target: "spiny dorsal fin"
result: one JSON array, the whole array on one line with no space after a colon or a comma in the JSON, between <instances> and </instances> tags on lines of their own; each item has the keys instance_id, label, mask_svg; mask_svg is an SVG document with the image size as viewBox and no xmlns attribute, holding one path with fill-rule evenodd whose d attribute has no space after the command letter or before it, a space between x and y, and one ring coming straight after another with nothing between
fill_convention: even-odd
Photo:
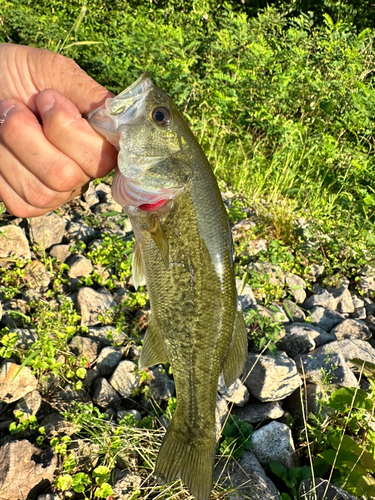
<instances>
[{"instance_id":1,"label":"spiny dorsal fin","mask_svg":"<svg viewBox=\"0 0 375 500\"><path fill-rule=\"evenodd\" d=\"M167 355L164 348L163 340L161 336L160 331L156 323L152 319L146 331L140 358L139 361L139 368L142 369L159 364L167 363L168 361Z\"/></svg>"},{"instance_id":2,"label":"spiny dorsal fin","mask_svg":"<svg viewBox=\"0 0 375 500\"><path fill-rule=\"evenodd\" d=\"M150 235L156 244L161 254L163 261L165 265L166 269L168 269L169 263L169 245L166 237L162 227L160 223L159 219L155 219L154 227L150 230Z\"/></svg>"},{"instance_id":3,"label":"spiny dorsal fin","mask_svg":"<svg viewBox=\"0 0 375 500\"><path fill-rule=\"evenodd\" d=\"M132 265L132 269L133 285L136 290L140 285L144 279L144 274L143 263L141 253L139 247L139 246L136 242L133 248Z\"/></svg>"},{"instance_id":4,"label":"spiny dorsal fin","mask_svg":"<svg viewBox=\"0 0 375 500\"><path fill-rule=\"evenodd\" d=\"M233 340L229 351L223 365L222 372L226 386L229 387L241 374L243 372L247 357L248 351L247 331L242 312L241 310L237 312L234 325Z\"/></svg>"}]
</instances>

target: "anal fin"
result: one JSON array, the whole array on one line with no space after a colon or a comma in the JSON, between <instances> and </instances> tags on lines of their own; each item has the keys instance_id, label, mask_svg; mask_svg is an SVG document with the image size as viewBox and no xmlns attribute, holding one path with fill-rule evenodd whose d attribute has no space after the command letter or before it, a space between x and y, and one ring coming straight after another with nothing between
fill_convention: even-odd
<instances>
[{"instance_id":1,"label":"anal fin","mask_svg":"<svg viewBox=\"0 0 375 500\"><path fill-rule=\"evenodd\" d=\"M160 252L162 258L165 265L166 269L168 269L169 263L169 246L168 241L166 237L160 222L157 218L153 227L150 231L150 234Z\"/></svg>"},{"instance_id":2,"label":"anal fin","mask_svg":"<svg viewBox=\"0 0 375 500\"><path fill-rule=\"evenodd\" d=\"M167 355L165 351L164 346L163 340L159 329L156 323L151 320L146 332L141 353L139 361L139 368L142 369L162 363L167 363L168 361Z\"/></svg>"},{"instance_id":3,"label":"anal fin","mask_svg":"<svg viewBox=\"0 0 375 500\"><path fill-rule=\"evenodd\" d=\"M248 351L247 331L243 315L241 310L237 311L234 325L233 340L229 351L223 365L222 372L226 386L228 387L240 376L244 369L247 357Z\"/></svg>"},{"instance_id":4,"label":"anal fin","mask_svg":"<svg viewBox=\"0 0 375 500\"><path fill-rule=\"evenodd\" d=\"M136 290L143 282L144 280L144 273L142 257L139 247L139 246L136 242L133 248L132 265L132 269L133 285Z\"/></svg>"}]
</instances>

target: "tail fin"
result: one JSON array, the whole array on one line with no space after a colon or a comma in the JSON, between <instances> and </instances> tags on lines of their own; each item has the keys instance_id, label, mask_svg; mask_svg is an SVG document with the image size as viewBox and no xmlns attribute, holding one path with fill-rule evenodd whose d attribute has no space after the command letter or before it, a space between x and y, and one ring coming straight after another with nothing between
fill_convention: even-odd
<instances>
[{"instance_id":1,"label":"tail fin","mask_svg":"<svg viewBox=\"0 0 375 500\"><path fill-rule=\"evenodd\" d=\"M161 482L169 482L177 478L181 478L188 488L191 494L198 500L209 500L212 487L213 470L215 451L215 441L214 436L210 445L202 439L202 444L189 441L187 436L175 428L174 419L172 419L165 436L160 449L155 469L155 477Z\"/></svg>"}]
</instances>

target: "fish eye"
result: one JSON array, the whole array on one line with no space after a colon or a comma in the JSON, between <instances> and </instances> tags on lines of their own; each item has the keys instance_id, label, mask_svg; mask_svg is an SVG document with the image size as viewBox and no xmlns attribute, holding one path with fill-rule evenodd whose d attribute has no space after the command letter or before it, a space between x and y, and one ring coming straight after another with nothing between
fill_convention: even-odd
<instances>
[{"instance_id":1,"label":"fish eye","mask_svg":"<svg viewBox=\"0 0 375 500\"><path fill-rule=\"evenodd\" d=\"M155 123L159 126L166 126L170 124L171 120L171 115L170 110L164 107L158 107L153 110L152 114L152 118Z\"/></svg>"}]
</instances>

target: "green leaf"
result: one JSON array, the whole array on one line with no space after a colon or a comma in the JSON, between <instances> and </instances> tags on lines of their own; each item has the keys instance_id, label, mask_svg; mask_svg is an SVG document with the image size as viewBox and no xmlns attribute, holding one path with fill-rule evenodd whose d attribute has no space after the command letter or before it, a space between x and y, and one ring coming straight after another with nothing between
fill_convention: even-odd
<instances>
[{"instance_id":1,"label":"green leaf","mask_svg":"<svg viewBox=\"0 0 375 500\"><path fill-rule=\"evenodd\" d=\"M286 467L282 464L278 462L270 462L269 466L272 472L277 476L282 479L287 478L288 474L288 471Z\"/></svg>"},{"instance_id":2,"label":"green leaf","mask_svg":"<svg viewBox=\"0 0 375 500\"><path fill-rule=\"evenodd\" d=\"M70 489L73 481L71 476L67 474L60 476L55 480L55 486L62 491L66 491Z\"/></svg>"},{"instance_id":3,"label":"green leaf","mask_svg":"<svg viewBox=\"0 0 375 500\"><path fill-rule=\"evenodd\" d=\"M108 483L102 483L100 487L101 488L96 489L94 495L94 496L100 498L106 498L111 495L112 495L113 491L111 487Z\"/></svg>"}]
</instances>

